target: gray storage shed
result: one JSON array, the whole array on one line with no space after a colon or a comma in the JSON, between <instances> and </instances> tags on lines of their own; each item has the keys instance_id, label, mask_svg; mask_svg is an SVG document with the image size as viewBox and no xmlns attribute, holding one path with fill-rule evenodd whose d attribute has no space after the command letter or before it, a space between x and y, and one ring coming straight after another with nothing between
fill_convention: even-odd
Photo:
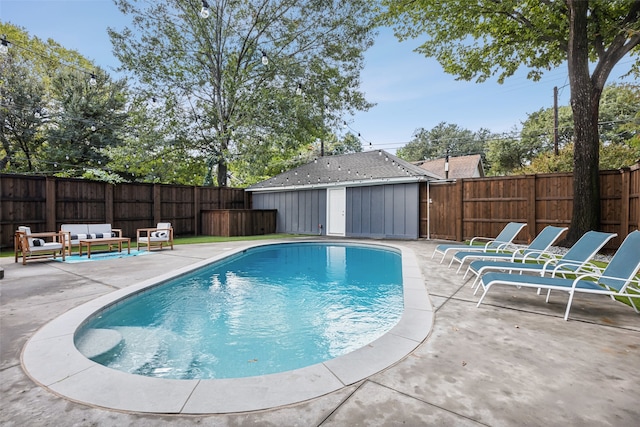
<instances>
[{"instance_id":1,"label":"gray storage shed","mask_svg":"<svg viewBox=\"0 0 640 427\"><path fill-rule=\"evenodd\" d=\"M435 175L382 150L364 152L319 158L309 163L248 187L246 191L252 192L253 209L277 209L276 233L287 233L355 237L413 239L419 238L419 183L439 178Z\"/></svg>"}]
</instances>

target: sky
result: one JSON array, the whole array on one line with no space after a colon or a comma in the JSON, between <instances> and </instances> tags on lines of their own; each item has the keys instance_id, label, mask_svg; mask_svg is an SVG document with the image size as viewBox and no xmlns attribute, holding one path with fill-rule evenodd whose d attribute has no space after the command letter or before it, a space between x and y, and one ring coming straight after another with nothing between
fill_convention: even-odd
<instances>
[{"instance_id":1,"label":"sky","mask_svg":"<svg viewBox=\"0 0 640 427\"><path fill-rule=\"evenodd\" d=\"M393 153L408 143L417 129L422 128L429 130L444 121L474 131L484 128L496 133L509 133L516 129L520 129L528 114L553 106L553 87L559 87L559 105L569 105L569 91L566 67L548 71L538 83L526 79L526 70L520 70L500 86L495 79L482 83L456 81L455 77L445 73L435 59L425 57L412 51L420 44L420 39L399 43L390 29L381 29L373 47L365 53L365 66L361 75L361 88L368 101L376 104L372 109L345 118L352 131L360 134L364 148L384 149ZM121 14L111 0L0 0L0 20L22 27L31 35L45 40L51 38L66 48L76 50L109 72L120 64L111 53L112 47L106 32L107 27L121 29L129 23L129 18ZM627 58L618 65L607 83L619 82L618 78L631 61Z\"/></svg>"}]
</instances>

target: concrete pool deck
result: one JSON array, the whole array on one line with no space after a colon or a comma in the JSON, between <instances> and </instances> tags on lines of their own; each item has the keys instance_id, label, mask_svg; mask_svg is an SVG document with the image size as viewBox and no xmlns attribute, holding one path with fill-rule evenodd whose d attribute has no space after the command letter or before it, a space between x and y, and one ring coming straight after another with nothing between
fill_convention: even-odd
<instances>
[{"instance_id":1,"label":"concrete pool deck","mask_svg":"<svg viewBox=\"0 0 640 427\"><path fill-rule=\"evenodd\" d=\"M532 290L494 289L479 309L475 307L478 298L455 270L430 259L436 241L380 241L413 249L421 269L435 314L431 335L398 363L353 384L302 402L272 409L221 415L170 415L115 411L75 402L59 396L33 382L21 366L21 353L28 340L53 319L85 303L112 292L223 253L248 242L233 242L180 246L148 256L71 264L52 262L34 262L27 265L14 264L12 258L0 258L6 276L0 282L0 422L3 426L22 425L193 425L319 425L600 425L633 426L640 417L638 369L640 365L640 316L627 306L598 296L576 296L568 323L562 320L567 297L556 293L548 304ZM124 396L135 396L138 390L125 390ZM113 391L104 389L90 392L107 394ZM211 395L211 400L220 399L221 395Z\"/></svg>"}]
</instances>

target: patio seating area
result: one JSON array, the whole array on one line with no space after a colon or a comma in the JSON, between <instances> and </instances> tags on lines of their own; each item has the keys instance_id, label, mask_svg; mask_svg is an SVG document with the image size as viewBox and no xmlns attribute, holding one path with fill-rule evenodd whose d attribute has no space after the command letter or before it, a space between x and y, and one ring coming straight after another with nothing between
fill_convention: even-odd
<instances>
[{"instance_id":1,"label":"patio seating area","mask_svg":"<svg viewBox=\"0 0 640 427\"><path fill-rule=\"evenodd\" d=\"M3 426L34 425L126 425L149 426L190 425L212 426L243 425L357 426L416 425L494 426L533 425L602 425L633 426L640 417L640 408L637 404L640 384L634 376L626 373L640 365L640 316L629 306L598 295L576 295L572 303L569 322L562 321L568 299L566 293L555 293L549 303L533 289L506 289L488 294L479 308L475 307L479 298L471 287L471 281L430 257L439 241L393 241L415 252L434 311L434 322L430 336L408 356L393 366L362 381L321 397L284 407L255 412L193 416L118 412L69 401L54 394L32 381L21 368L21 351L28 339L40 328L69 309L124 287L223 253L247 242L231 242L177 246L174 251L157 251L151 256L74 264L50 262L34 263L25 269L10 258L0 258L5 277L0 282L1 299L0 306L0 374L1 378L0 422Z\"/></svg>"}]
</instances>

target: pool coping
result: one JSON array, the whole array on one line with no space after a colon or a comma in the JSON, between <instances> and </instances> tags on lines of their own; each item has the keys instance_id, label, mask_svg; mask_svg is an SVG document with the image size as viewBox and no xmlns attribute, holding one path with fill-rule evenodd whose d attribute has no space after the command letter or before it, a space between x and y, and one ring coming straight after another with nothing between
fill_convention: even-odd
<instances>
[{"instance_id":1,"label":"pool coping","mask_svg":"<svg viewBox=\"0 0 640 427\"><path fill-rule=\"evenodd\" d=\"M130 374L105 367L88 359L77 350L73 341L74 333L86 319L105 306L164 281L251 248L270 245L275 243L250 243L168 273L104 295L68 311L38 330L25 345L21 357L22 366L29 377L43 387L56 394L79 403L122 411L169 414L206 414L244 412L268 409L300 402L325 395L361 381L397 363L409 354L428 337L433 325L434 312L414 250L396 244L323 240L323 242L393 248L400 251L402 258L404 309L401 319L389 332L362 348L330 360L292 371L253 377L228 379L182 380L153 378ZM277 244L300 243L307 241L301 240Z\"/></svg>"}]
</instances>

